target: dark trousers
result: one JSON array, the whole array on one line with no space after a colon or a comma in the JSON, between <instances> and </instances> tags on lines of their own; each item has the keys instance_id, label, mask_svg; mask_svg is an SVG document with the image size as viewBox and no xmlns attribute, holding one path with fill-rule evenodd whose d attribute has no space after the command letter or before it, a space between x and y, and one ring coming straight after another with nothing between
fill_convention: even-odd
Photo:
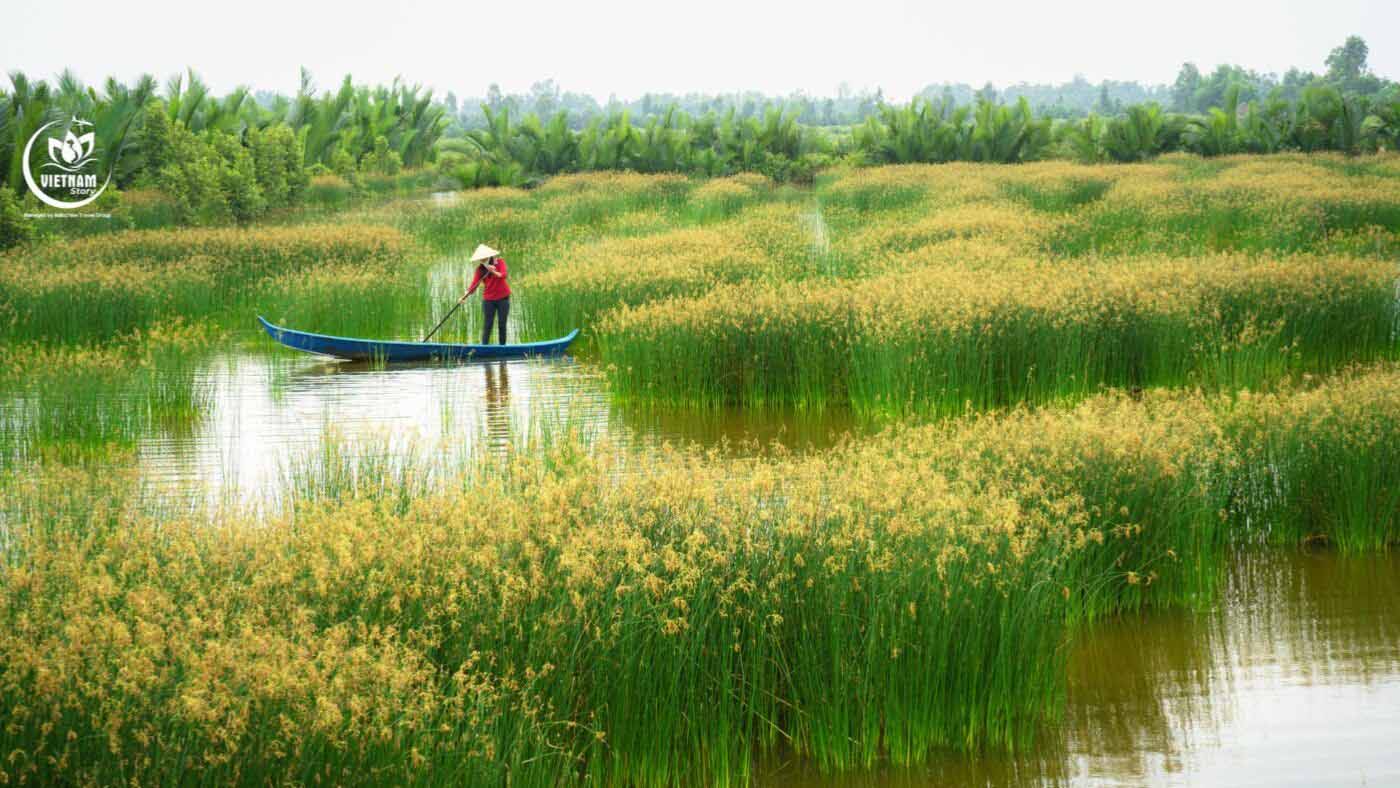
<instances>
[{"instance_id":1,"label":"dark trousers","mask_svg":"<svg viewBox=\"0 0 1400 788\"><path fill-rule=\"evenodd\" d=\"M481 344L490 344L490 337L493 323L499 317L499 327L498 332L499 344L506 345L506 323L509 311L510 299L509 297L497 300L483 300L483 316L484 320Z\"/></svg>"}]
</instances>

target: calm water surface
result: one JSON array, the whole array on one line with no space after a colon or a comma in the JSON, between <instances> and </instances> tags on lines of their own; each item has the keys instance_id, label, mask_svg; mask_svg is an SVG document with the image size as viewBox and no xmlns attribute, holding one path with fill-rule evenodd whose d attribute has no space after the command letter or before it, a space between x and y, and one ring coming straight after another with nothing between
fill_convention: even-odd
<instances>
[{"instance_id":1,"label":"calm water surface","mask_svg":"<svg viewBox=\"0 0 1400 788\"><path fill-rule=\"evenodd\" d=\"M475 453L500 454L535 435L572 429L592 440L604 438L620 446L663 443L725 445L741 452L761 451L775 441L796 449L826 446L857 426L840 412L820 415L670 412L620 408L611 401L597 365L572 358L377 367L275 350L268 353L240 352L214 358L200 376L210 401L206 416L187 432L153 434L140 442L139 454L149 482L157 492L199 491L214 502L272 496L291 470L333 444L351 453L406 456L411 453L444 459Z\"/></svg>"},{"instance_id":2,"label":"calm water surface","mask_svg":"<svg viewBox=\"0 0 1400 788\"><path fill-rule=\"evenodd\" d=\"M1400 555L1343 559L1330 555L1237 556L1222 606L1207 614L1154 614L1101 624L1073 645L1066 717L1034 753L1016 758L946 757L924 770L831 779L794 764L777 764L762 781L775 786L1071 785L1119 786L1400 786Z\"/></svg>"}]
</instances>

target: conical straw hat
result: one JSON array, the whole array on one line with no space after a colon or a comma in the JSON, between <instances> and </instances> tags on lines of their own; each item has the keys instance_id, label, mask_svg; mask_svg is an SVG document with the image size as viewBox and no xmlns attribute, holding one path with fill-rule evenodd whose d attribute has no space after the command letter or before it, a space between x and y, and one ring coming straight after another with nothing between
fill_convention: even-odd
<instances>
[{"instance_id":1,"label":"conical straw hat","mask_svg":"<svg viewBox=\"0 0 1400 788\"><path fill-rule=\"evenodd\" d=\"M484 244L479 244L471 258L471 262L478 262L495 257L500 255L500 252Z\"/></svg>"}]
</instances>

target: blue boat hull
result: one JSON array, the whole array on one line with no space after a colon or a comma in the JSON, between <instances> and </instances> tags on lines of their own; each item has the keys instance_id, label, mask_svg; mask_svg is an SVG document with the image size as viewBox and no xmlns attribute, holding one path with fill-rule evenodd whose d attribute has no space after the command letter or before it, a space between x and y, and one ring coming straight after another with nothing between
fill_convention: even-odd
<instances>
[{"instance_id":1,"label":"blue boat hull","mask_svg":"<svg viewBox=\"0 0 1400 788\"><path fill-rule=\"evenodd\" d=\"M439 360L478 360L557 356L563 354L579 333L578 329L559 339L539 342L499 345L488 345L367 340L310 333L277 326L258 316L259 322L272 339L290 348L320 355L351 360L380 360L389 362Z\"/></svg>"}]
</instances>

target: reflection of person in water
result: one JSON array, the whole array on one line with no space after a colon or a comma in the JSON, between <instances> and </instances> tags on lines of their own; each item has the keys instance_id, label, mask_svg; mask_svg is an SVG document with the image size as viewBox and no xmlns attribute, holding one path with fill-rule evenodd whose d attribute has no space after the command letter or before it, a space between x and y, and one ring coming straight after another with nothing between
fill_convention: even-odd
<instances>
[{"instance_id":1,"label":"reflection of person in water","mask_svg":"<svg viewBox=\"0 0 1400 788\"><path fill-rule=\"evenodd\" d=\"M507 361L483 364L485 370L484 415L484 425L489 446L503 449L509 446L511 439L509 369Z\"/></svg>"}]
</instances>

